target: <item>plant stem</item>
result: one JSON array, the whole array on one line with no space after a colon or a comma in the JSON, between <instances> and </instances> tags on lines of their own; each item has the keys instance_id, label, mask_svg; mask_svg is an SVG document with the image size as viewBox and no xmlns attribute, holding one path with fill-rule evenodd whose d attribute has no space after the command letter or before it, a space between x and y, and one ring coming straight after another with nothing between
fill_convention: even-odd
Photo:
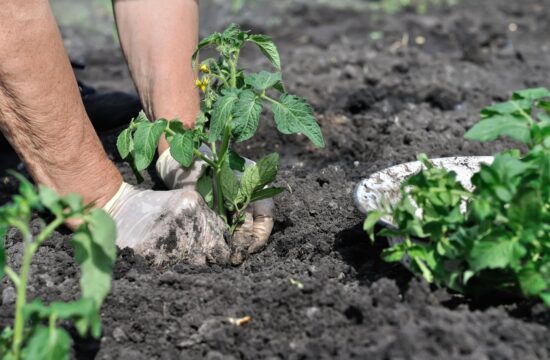
<instances>
[{"instance_id":1,"label":"plant stem","mask_svg":"<svg viewBox=\"0 0 550 360\"><path fill-rule=\"evenodd\" d=\"M36 238L35 242L31 242L32 238L28 230L24 231L25 242L25 246L18 284L14 284L16 288L17 292L14 326L14 331L12 348L13 360L20 360L20 354L23 343L24 324L23 309L26 304L26 287L30 268L30 264L34 255L39 247L51 234L58 227L63 224L64 218L62 217L56 217Z\"/></svg>"},{"instance_id":2,"label":"plant stem","mask_svg":"<svg viewBox=\"0 0 550 360\"><path fill-rule=\"evenodd\" d=\"M223 192L222 184L221 171L221 165L220 168L216 169L214 173L215 179L216 188L217 196L217 211L219 216L223 219L227 225L228 221L227 215L225 210Z\"/></svg>"},{"instance_id":3,"label":"plant stem","mask_svg":"<svg viewBox=\"0 0 550 360\"><path fill-rule=\"evenodd\" d=\"M232 88L236 88L237 86L236 77L237 79L237 67L239 56L239 52L236 52L234 59L230 60L232 59L229 60L230 66L231 76L230 81L230 85Z\"/></svg>"},{"instance_id":4,"label":"plant stem","mask_svg":"<svg viewBox=\"0 0 550 360\"><path fill-rule=\"evenodd\" d=\"M260 97L263 99L268 101L274 104L281 105L282 105L282 103L264 94L263 93Z\"/></svg>"},{"instance_id":5,"label":"plant stem","mask_svg":"<svg viewBox=\"0 0 550 360\"><path fill-rule=\"evenodd\" d=\"M209 165L216 170L217 169L217 165L213 161L209 159L204 155L197 149L194 149L194 155L199 158L205 162Z\"/></svg>"}]
</instances>

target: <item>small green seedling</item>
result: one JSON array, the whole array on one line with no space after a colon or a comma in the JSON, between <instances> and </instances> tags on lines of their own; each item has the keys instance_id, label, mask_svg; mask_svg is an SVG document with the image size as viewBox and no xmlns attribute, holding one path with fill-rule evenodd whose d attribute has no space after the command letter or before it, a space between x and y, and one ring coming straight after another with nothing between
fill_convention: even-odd
<instances>
[{"instance_id":1,"label":"small green seedling","mask_svg":"<svg viewBox=\"0 0 550 360\"><path fill-rule=\"evenodd\" d=\"M171 155L185 167L189 167L196 157L208 163L208 169L198 181L197 189L211 208L216 209L219 214L233 230L243 218L245 209L251 202L273 197L282 192L281 188L266 187L276 179L278 168L278 154L272 154L245 168L245 160L231 149L231 144L248 140L256 133L262 111L266 106L272 111L277 129L284 134L302 133L318 147L325 147L321 130L314 117L310 106L304 99L287 93L283 85L279 53L271 38L264 35L253 35L241 30L236 25L232 25L222 33L214 33L200 42L193 58L193 64L202 75L196 84L202 92L201 109L194 130L186 129L178 119L168 121L164 118L151 123L142 112L118 138L117 146L122 158L128 160L140 180L139 173L150 165L161 136L165 135L170 147ZM241 48L248 43L255 44L271 63L277 72L248 73L238 66ZM198 52L206 46L213 46L219 54L217 58L209 58L197 64ZM213 152L212 157L208 158L199 151L200 144L208 144ZM243 172L239 180L233 171Z\"/></svg>"},{"instance_id":2,"label":"small green seedling","mask_svg":"<svg viewBox=\"0 0 550 360\"><path fill-rule=\"evenodd\" d=\"M72 320L80 335L84 336L89 333L97 339L101 334L101 326L99 309L111 286L112 269L116 256L116 226L111 217L102 210L94 209L83 205L80 195L73 194L61 197L50 189L42 186L37 191L25 178L16 174L21 182L18 195L12 197L12 202L0 208L0 275L0 279L7 275L16 290L15 314L13 327L5 327L0 335L0 359L7 360L32 359L57 360L70 358L72 339L65 329L56 326L59 320ZM75 252L75 257L80 266L81 272L80 284L81 290L81 298L71 302L52 302L47 306L37 299L28 304L26 290L32 258L44 241L59 227L69 219L83 222L74 233L72 242ZM4 238L9 228L13 228L22 235L24 248L22 262L18 272L8 265L4 245ZM53 215L53 220L46 224L42 219L40 231L35 235L28 225L35 211L41 212L47 210Z\"/></svg>"},{"instance_id":3,"label":"small green seedling","mask_svg":"<svg viewBox=\"0 0 550 360\"><path fill-rule=\"evenodd\" d=\"M539 88L515 92L511 100L488 107L481 111L481 121L466 133L466 138L481 141L488 141L507 136L525 145L526 152L514 149L496 154L492 165L482 165L481 170L471 178L476 190L469 192L456 181L456 174L433 166L425 155L419 157L427 169L407 179L402 188L402 197L394 209L371 212L365 222L365 228L373 238L375 223L385 215L393 216L397 229L383 229L378 235L403 237L405 241L383 251L383 258L390 262L402 260L405 255L411 259L411 269L429 281L478 296L496 289L513 296L538 297L550 307L550 90ZM462 203L466 203L466 212L460 210Z\"/></svg>"}]
</instances>

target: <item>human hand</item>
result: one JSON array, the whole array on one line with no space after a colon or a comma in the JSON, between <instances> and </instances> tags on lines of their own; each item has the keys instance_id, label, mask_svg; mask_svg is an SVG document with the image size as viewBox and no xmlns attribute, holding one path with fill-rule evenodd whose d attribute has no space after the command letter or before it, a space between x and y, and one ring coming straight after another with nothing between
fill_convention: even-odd
<instances>
[{"instance_id":1,"label":"human hand","mask_svg":"<svg viewBox=\"0 0 550 360\"><path fill-rule=\"evenodd\" d=\"M225 264L229 262L231 257L230 247L226 242L224 236L226 225L204 202L200 195L194 191L179 190L165 191L157 191L138 189L124 182L117 194L104 208L113 218L117 225L117 245L122 248L129 247L139 254L151 258L157 264L175 261L186 261L193 264L204 264L208 263Z\"/></svg>"},{"instance_id":2,"label":"human hand","mask_svg":"<svg viewBox=\"0 0 550 360\"><path fill-rule=\"evenodd\" d=\"M273 228L273 215L274 203L272 198L253 202L246 211L244 223L237 228L231 242L231 263L237 265L243 262L248 254L252 254L259 251L266 245ZM178 189L195 190L197 181L202 175L206 168L206 163L197 158L189 168L182 167L171 155L169 151L165 151L159 158L156 165L157 173L169 189ZM203 145L200 150L205 156L211 156L211 151L207 146ZM254 163L252 160L246 159L245 167ZM236 174L240 177L240 172Z\"/></svg>"}]
</instances>

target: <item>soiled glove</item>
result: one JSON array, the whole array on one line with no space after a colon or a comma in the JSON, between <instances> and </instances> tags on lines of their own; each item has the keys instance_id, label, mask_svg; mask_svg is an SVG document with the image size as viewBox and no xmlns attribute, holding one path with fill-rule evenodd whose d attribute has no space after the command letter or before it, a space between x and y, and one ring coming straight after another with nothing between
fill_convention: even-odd
<instances>
[{"instance_id":1,"label":"soiled glove","mask_svg":"<svg viewBox=\"0 0 550 360\"><path fill-rule=\"evenodd\" d=\"M136 253L140 254L152 259L157 264L175 261L185 261L195 264L217 263L222 264L228 263L231 257L230 249L224 238L226 227L224 223L204 202L198 192L182 190L164 191L141 190L124 182L116 195L104 208L114 219L117 225L117 245L122 248L128 247L134 249Z\"/></svg>"},{"instance_id":2,"label":"soiled glove","mask_svg":"<svg viewBox=\"0 0 550 360\"><path fill-rule=\"evenodd\" d=\"M248 254L252 254L261 250L267 243L273 227L273 215L274 203L272 199L265 199L251 204L248 208L245 215L245 222L237 228L233 237L230 242L231 246L231 263L237 265L243 262ZM156 164L157 173L169 189L186 189L195 190L196 183L205 170L206 164L202 161L198 159L188 168L183 167L171 156L169 151L165 151L159 158ZM199 150L207 156L211 156L211 151L207 146L203 145ZM250 160L246 159L246 165L255 164Z\"/></svg>"}]
</instances>

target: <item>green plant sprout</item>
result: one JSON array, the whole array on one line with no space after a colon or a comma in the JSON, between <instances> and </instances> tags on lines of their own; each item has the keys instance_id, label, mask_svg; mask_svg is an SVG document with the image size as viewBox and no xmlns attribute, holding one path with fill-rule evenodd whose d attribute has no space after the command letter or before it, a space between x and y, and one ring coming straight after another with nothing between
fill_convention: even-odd
<instances>
[{"instance_id":1,"label":"green plant sprout","mask_svg":"<svg viewBox=\"0 0 550 360\"><path fill-rule=\"evenodd\" d=\"M202 40L193 56L193 66L202 74L196 83L202 92L201 109L194 130L186 129L178 119L168 121L162 118L151 123L142 112L118 137L117 146L121 156L129 162L141 181L139 173L150 165L160 138L164 134L170 146L171 155L184 167L190 166L195 158L201 159L208 164L208 169L198 181L197 189L211 208L215 209L230 227L231 232L242 221L245 209L251 202L273 197L282 192L281 188L266 187L276 179L278 168L278 154L272 154L260 159L255 165L245 166L245 160L231 149L231 143L249 140L256 133L263 107L269 107L273 113L277 129L284 134L302 133L318 147L324 147L324 140L311 108L304 99L287 93L283 85L279 53L271 38L264 35L256 35L240 30L238 26L232 25L222 33L214 33ZM255 44L275 68L276 72L247 73L238 66L241 49L247 43ZM197 64L198 52L206 46L213 46L219 54L217 58L209 58ZM205 156L198 149L205 142L212 150L212 157ZM240 179L232 171L242 172Z\"/></svg>"},{"instance_id":2,"label":"green plant sprout","mask_svg":"<svg viewBox=\"0 0 550 360\"><path fill-rule=\"evenodd\" d=\"M425 155L418 156L427 169L409 178L401 188L402 198L392 209L370 212L365 222L365 229L374 239L374 226L385 215L392 216L397 227L393 229L383 229L378 234L384 236L400 237L405 240L385 250L382 255L387 262L401 261L406 255L410 258L412 271L421 275L428 281L477 296L496 291L512 296L537 297L550 307L550 90L539 88L515 92L510 101L493 105L481 110L481 121L468 131L464 137L472 140L487 141L508 137L522 143L527 150L523 154L518 148L496 154L492 165L483 165L471 180L475 188L471 193L456 181L456 173L434 167ZM467 211L460 211L465 202ZM416 211L422 209L421 215Z\"/></svg>"},{"instance_id":3,"label":"green plant sprout","mask_svg":"<svg viewBox=\"0 0 550 360\"><path fill-rule=\"evenodd\" d=\"M80 195L72 194L62 197L47 187L39 186L38 192L22 175L14 174L20 181L19 194L12 197L12 202L0 208L0 279L7 275L16 290L15 314L13 327L5 327L0 335L0 358L4 360L30 359L34 360L45 359L50 360L69 359L72 341L70 335L62 328L57 327L58 320L72 320L80 335L84 336L89 333L97 339L101 334L101 326L99 309L111 286L112 269L116 256L116 226L110 216L102 210L84 206ZM82 298L71 302L56 302L46 305L36 298L32 303L27 302L27 287L31 262L39 247L67 220L82 221L74 234L72 242L75 252L75 258L81 269L80 285ZM7 264L4 246L4 239L10 227L22 234L24 249L19 273ZM40 232L35 236L28 225L35 211L41 212L47 210L53 215L53 220L47 224L41 219Z\"/></svg>"}]
</instances>

